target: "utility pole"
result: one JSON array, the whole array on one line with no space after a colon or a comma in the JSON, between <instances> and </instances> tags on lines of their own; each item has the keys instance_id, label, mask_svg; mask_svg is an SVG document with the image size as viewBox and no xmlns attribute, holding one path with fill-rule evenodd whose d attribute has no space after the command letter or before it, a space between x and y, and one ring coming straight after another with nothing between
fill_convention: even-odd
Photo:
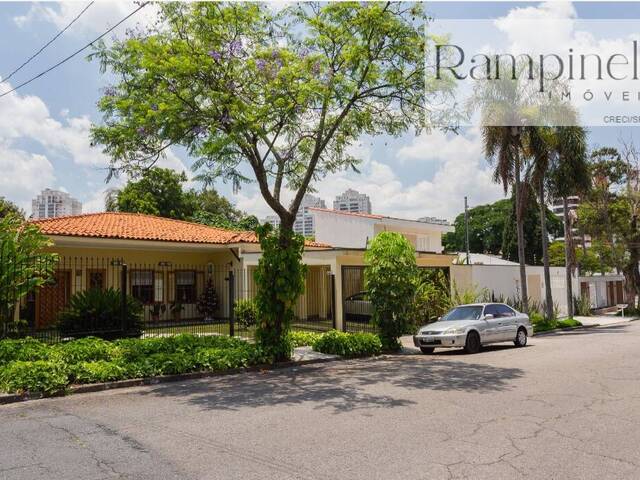
<instances>
[{"instance_id":1,"label":"utility pole","mask_svg":"<svg viewBox=\"0 0 640 480\"><path fill-rule=\"evenodd\" d=\"M465 217L465 240L466 258L466 262L468 266L470 264L469 241L469 237L468 214L468 207L467 196L464 197Z\"/></svg>"}]
</instances>

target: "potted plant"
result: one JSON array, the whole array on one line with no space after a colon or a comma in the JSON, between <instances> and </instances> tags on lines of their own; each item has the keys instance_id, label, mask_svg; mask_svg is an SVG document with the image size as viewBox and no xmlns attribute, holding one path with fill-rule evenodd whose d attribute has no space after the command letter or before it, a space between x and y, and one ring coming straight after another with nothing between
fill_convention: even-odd
<instances>
[{"instance_id":1,"label":"potted plant","mask_svg":"<svg viewBox=\"0 0 640 480\"><path fill-rule=\"evenodd\" d=\"M181 314L184 309L184 305L182 303L178 302L173 302L170 307L170 310L175 321L179 321L181 318Z\"/></svg>"},{"instance_id":2,"label":"potted plant","mask_svg":"<svg viewBox=\"0 0 640 480\"><path fill-rule=\"evenodd\" d=\"M165 313L166 311L166 305L161 303L154 303L151 307L150 309L150 313L152 321L156 322L160 320L160 315Z\"/></svg>"}]
</instances>

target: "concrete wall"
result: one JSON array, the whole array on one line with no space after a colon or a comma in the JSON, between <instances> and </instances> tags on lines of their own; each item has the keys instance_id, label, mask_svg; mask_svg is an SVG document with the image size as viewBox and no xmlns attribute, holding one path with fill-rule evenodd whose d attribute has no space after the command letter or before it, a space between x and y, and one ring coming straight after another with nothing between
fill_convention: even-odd
<instances>
[{"instance_id":1,"label":"concrete wall","mask_svg":"<svg viewBox=\"0 0 640 480\"><path fill-rule=\"evenodd\" d=\"M342 248L366 248L368 240L371 240L375 236L374 224L370 218L351 215L327 214L320 212L313 212L315 217L315 239L319 242Z\"/></svg>"},{"instance_id":2,"label":"concrete wall","mask_svg":"<svg viewBox=\"0 0 640 480\"><path fill-rule=\"evenodd\" d=\"M519 265L452 265L451 270L451 277L459 292L473 288L477 290L485 289L496 297L515 297L520 295L521 290L519 269ZM561 314L566 315L567 311L567 303L565 281L565 269L561 267L550 267L552 297ZM540 266L527 266L527 284L529 298L537 302L543 302L545 298L544 268ZM580 295L578 280L574 276L573 281L573 291L575 297Z\"/></svg>"}]
</instances>

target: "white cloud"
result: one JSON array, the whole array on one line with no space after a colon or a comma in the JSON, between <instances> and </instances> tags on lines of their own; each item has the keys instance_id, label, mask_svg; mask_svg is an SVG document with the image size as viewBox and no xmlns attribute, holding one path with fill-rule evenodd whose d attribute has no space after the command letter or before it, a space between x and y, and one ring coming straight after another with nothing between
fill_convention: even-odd
<instances>
[{"instance_id":1,"label":"white cloud","mask_svg":"<svg viewBox=\"0 0 640 480\"><path fill-rule=\"evenodd\" d=\"M470 205L490 203L503 197L503 188L492 181L492 172L483 155L480 135L477 130L471 130L462 135L450 135L440 132L415 137L411 144L401 148L396 155L403 167L420 162L436 163L436 171L430 180L420 180L413 183L402 180L392 165L371 159L369 149L360 147L358 154L363 160L362 174L344 171L329 175L315 186L319 197L323 198L331 209L334 197L350 188L370 196L374 213L410 219L415 219L424 216L433 216L453 220L463 209L464 196L468 196ZM229 198L241 209L262 218L273 213L254 185ZM282 195L288 202L292 197L291 192L287 191Z\"/></svg>"},{"instance_id":2,"label":"white cloud","mask_svg":"<svg viewBox=\"0 0 640 480\"><path fill-rule=\"evenodd\" d=\"M5 143L0 143L0 187L0 194L10 200L16 203L28 213L31 211L31 199L44 188L52 185L55 180L53 165L45 156L28 153L22 150L12 148Z\"/></svg>"},{"instance_id":3,"label":"white cloud","mask_svg":"<svg viewBox=\"0 0 640 480\"><path fill-rule=\"evenodd\" d=\"M100 149L91 147L89 137L91 122L87 116L75 117L64 115L62 122L53 118L44 102L38 96L24 95L15 92L4 97L0 103L0 130L3 140L12 141L27 139L38 143L53 153L65 154L71 157L76 164L87 166L105 166L108 162L107 157L101 153ZM1 91L11 88L10 84L5 84Z\"/></svg>"},{"instance_id":4,"label":"white cloud","mask_svg":"<svg viewBox=\"0 0 640 480\"><path fill-rule=\"evenodd\" d=\"M65 34L85 37L89 40L113 26L132 12L139 6L135 3L130 1L97 1L77 20ZM37 3L32 6L25 15L16 16L12 19L19 27L24 28L30 27L34 22L42 22L51 23L59 30L63 28L83 10L85 4L78 2L58 2L60 3L45 4ZM156 19L158 8L155 4L149 4L117 28L113 33L120 36L127 28L134 28L138 25L145 26L152 24Z\"/></svg>"}]
</instances>

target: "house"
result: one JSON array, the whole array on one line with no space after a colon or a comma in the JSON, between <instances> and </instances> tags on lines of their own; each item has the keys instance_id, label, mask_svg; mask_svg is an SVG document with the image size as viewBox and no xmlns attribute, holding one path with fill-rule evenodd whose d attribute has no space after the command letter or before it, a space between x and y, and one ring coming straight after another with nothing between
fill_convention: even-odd
<instances>
[{"instance_id":1,"label":"house","mask_svg":"<svg viewBox=\"0 0 640 480\"><path fill-rule=\"evenodd\" d=\"M388 231L400 233L408 239L417 252L443 253L442 234L453 231L453 227L440 221L436 222L404 219L374 214L347 212L317 208L309 208L315 217L316 229L315 239L319 242L330 244L335 247L361 249L366 248L368 241L374 238L379 232Z\"/></svg>"},{"instance_id":2,"label":"house","mask_svg":"<svg viewBox=\"0 0 640 480\"><path fill-rule=\"evenodd\" d=\"M452 284L461 292L467 289L485 290L494 298L518 298L521 293L519 263L509 261L493 255L470 253L468 265L465 253L459 253L456 264L451 266L451 274ZM550 267L550 277L553 300L562 315L567 313L566 274L565 267ZM528 297L535 302L542 303L545 298L544 268L540 266L526 266ZM574 275L573 280L573 291L575 296L579 295L578 280Z\"/></svg>"},{"instance_id":3,"label":"house","mask_svg":"<svg viewBox=\"0 0 640 480\"><path fill-rule=\"evenodd\" d=\"M53 243L52 251L58 254L53 281L30 296L22 307L21 318L26 319L36 331L54 327L58 314L68 303L72 294L91 288L123 288L144 305L144 324L161 326L194 323L203 319L197 308L197 301L209 281L217 291L218 307L215 317L223 323L230 317L231 306L238 298L250 298L254 292L249 290L249 283L243 263L243 255L247 252L256 252L260 250L256 235L252 232L226 230L188 222L139 214L107 212L36 220L32 221ZM328 248L315 242L306 242L306 248L310 250Z\"/></svg>"},{"instance_id":4,"label":"house","mask_svg":"<svg viewBox=\"0 0 640 480\"><path fill-rule=\"evenodd\" d=\"M59 254L53 281L29 296L21 307L20 318L26 319L34 330L53 330L59 313L75 293L92 288L115 288L124 290L144 304L145 332L199 331L205 320L214 323L206 327L208 332L228 333L231 327L232 307L238 300L253 298L257 290L253 275L262 254L255 233L222 229L189 222L138 214L107 212L38 220L32 222L54 242L51 250ZM370 329L371 304L363 297L366 241L382 231L401 232L416 248L416 262L421 269L441 269L448 276L454 256L442 253L441 234L453 228L447 225L381 216L311 209L318 220L316 233L324 241L306 241L303 262L308 266L305 282L305 291L296 302L294 328L320 330L335 328L354 331ZM214 287L218 298L216 314L206 319L198 309L198 301L208 284Z\"/></svg>"},{"instance_id":5,"label":"house","mask_svg":"<svg viewBox=\"0 0 640 480\"><path fill-rule=\"evenodd\" d=\"M597 309L611 307L626 303L624 291L624 278L623 274L609 273L604 275L599 274L584 276L579 276L581 296L589 298L591 308Z\"/></svg>"},{"instance_id":6,"label":"house","mask_svg":"<svg viewBox=\"0 0 640 480\"><path fill-rule=\"evenodd\" d=\"M308 208L315 217L316 234L314 239L321 245L331 245L330 248L305 249L302 261L309 266L310 270L324 272L325 281L321 276L316 277L315 283L324 283L328 278L332 285L333 307L335 311L336 327L348 331L367 330L371 327L370 322L371 305L364 294L364 274L365 266L364 255L368 241L380 232L387 231L397 232L406 237L416 250L416 261L419 267L425 269L440 269L448 278L451 265L456 256L443 253L441 235L454 229L442 222L434 223L390 217L381 215L339 211L320 208ZM242 258L249 273L256 268L261 255L259 251L244 251ZM307 277L307 286L313 285Z\"/></svg>"}]
</instances>

